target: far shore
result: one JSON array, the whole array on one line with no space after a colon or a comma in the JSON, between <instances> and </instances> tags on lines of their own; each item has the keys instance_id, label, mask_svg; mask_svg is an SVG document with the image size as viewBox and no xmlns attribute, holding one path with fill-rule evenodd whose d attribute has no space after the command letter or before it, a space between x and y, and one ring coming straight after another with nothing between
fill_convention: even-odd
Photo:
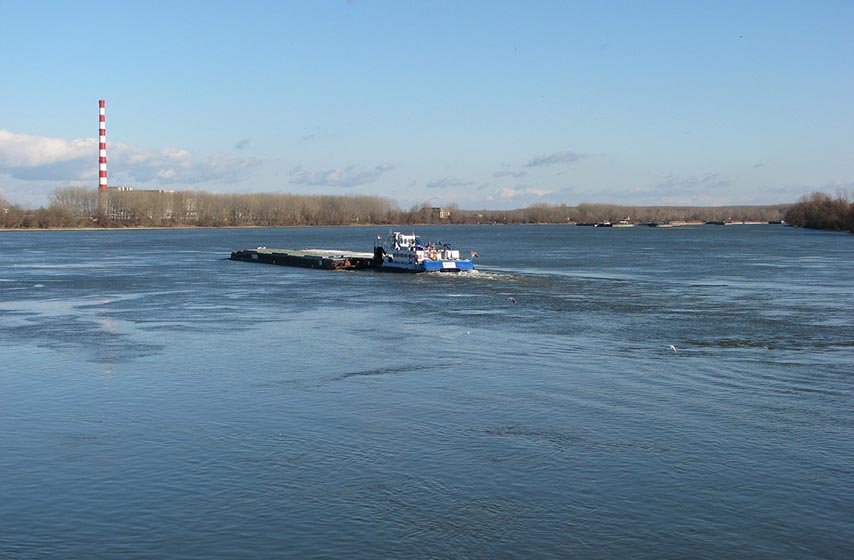
<instances>
[{"instance_id":1,"label":"far shore","mask_svg":"<svg viewBox=\"0 0 854 560\"><path fill-rule=\"evenodd\" d=\"M556 222L524 223L432 223L410 224L366 224L362 223L327 225L248 225L226 226L202 226L186 225L164 226L86 227L7 228L0 228L0 232L36 232L59 231L134 231L157 230L205 230L240 229L279 229L302 228L371 227L376 228L401 227L460 226L513 226L517 225L534 226L546 226L550 225L569 226L577 226L582 225L574 222ZM710 222L676 222L668 225L674 227L722 225ZM774 222L734 222L725 225L782 225ZM648 224L635 224L640 228L649 227Z\"/></svg>"}]
</instances>

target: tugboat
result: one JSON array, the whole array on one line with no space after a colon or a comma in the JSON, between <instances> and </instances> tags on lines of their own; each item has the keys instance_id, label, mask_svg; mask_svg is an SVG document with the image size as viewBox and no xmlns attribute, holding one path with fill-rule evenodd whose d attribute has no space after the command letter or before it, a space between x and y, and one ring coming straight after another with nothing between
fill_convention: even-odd
<instances>
[{"instance_id":1,"label":"tugboat","mask_svg":"<svg viewBox=\"0 0 854 560\"><path fill-rule=\"evenodd\" d=\"M445 243L439 242L424 242L414 234L406 234L399 232L390 232L386 238L378 237L374 247L374 260L376 268L381 271L402 272L452 272L470 271L474 268L471 258L465 259L460 258L460 251ZM472 257L476 257L477 253L472 251Z\"/></svg>"}]
</instances>

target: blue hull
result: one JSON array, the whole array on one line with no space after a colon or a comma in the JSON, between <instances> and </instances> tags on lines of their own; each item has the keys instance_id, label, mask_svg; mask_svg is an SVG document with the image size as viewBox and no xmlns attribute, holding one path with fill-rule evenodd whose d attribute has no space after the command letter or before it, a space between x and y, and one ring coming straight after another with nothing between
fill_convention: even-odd
<instances>
[{"instance_id":1,"label":"blue hull","mask_svg":"<svg viewBox=\"0 0 854 560\"><path fill-rule=\"evenodd\" d=\"M473 263L470 261L464 261L459 260L455 261L425 261L421 263L423 270L428 272L467 271L473 270Z\"/></svg>"},{"instance_id":2,"label":"blue hull","mask_svg":"<svg viewBox=\"0 0 854 560\"><path fill-rule=\"evenodd\" d=\"M417 265L409 264L397 264L385 262L380 266L379 270L383 271L416 273L423 272L459 272L470 271L474 269L473 262L466 260L458 260L454 261L423 261Z\"/></svg>"}]
</instances>

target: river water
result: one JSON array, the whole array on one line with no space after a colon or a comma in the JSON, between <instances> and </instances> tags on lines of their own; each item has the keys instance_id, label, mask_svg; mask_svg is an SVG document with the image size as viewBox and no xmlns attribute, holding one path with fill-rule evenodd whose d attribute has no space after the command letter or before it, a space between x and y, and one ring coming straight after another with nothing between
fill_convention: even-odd
<instances>
[{"instance_id":1,"label":"river water","mask_svg":"<svg viewBox=\"0 0 854 560\"><path fill-rule=\"evenodd\" d=\"M420 227L417 234L479 251L478 272L459 275L409 275L311 270L229 261L228 252L241 247L334 248L367 251L386 228L319 228L0 232L0 559L193 558L851 558L854 545L854 236L771 226L606 229L565 226Z\"/></svg>"}]
</instances>

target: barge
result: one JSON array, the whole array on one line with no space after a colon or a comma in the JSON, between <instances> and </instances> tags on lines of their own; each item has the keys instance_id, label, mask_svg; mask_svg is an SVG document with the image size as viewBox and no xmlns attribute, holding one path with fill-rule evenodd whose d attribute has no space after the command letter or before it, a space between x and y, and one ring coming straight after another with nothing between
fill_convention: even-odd
<instances>
[{"instance_id":1,"label":"barge","mask_svg":"<svg viewBox=\"0 0 854 560\"><path fill-rule=\"evenodd\" d=\"M234 260L308 268L334 270L352 270L376 268L373 254L335 250L315 249L296 250L286 249L269 249L265 247L258 247L254 249L241 249L232 252L230 258Z\"/></svg>"},{"instance_id":2,"label":"barge","mask_svg":"<svg viewBox=\"0 0 854 560\"><path fill-rule=\"evenodd\" d=\"M441 242L425 242L415 235L398 232L390 232L386 238L378 237L372 253L346 251L327 249L271 249L260 247L231 251L231 260L330 270L349 270L372 269L380 271L417 273L422 272L458 272L475 270L471 258L461 258L459 250ZM477 252L471 251L472 258L477 257Z\"/></svg>"}]
</instances>

